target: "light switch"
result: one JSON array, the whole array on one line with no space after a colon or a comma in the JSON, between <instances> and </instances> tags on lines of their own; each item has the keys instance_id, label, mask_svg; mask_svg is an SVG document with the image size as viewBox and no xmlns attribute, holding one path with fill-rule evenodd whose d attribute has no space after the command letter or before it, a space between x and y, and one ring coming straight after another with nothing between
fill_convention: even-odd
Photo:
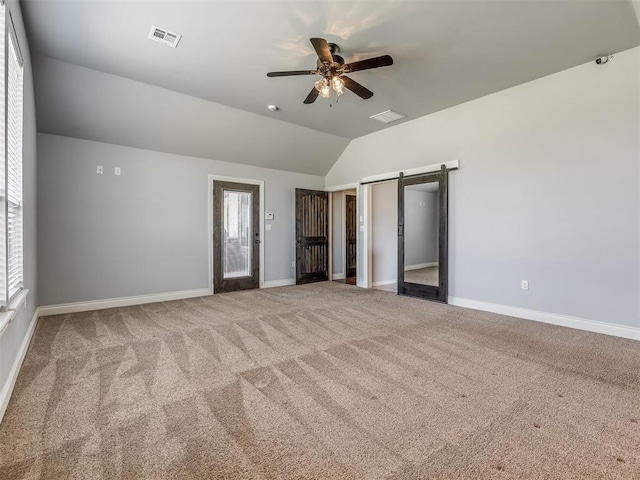
<instances>
[{"instance_id":1,"label":"light switch","mask_svg":"<svg viewBox=\"0 0 640 480\"><path fill-rule=\"evenodd\" d=\"M360 216L359 219L360 223L363 223L364 221L364 220L363 216Z\"/></svg>"},{"instance_id":2,"label":"light switch","mask_svg":"<svg viewBox=\"0 0 640 480\"><path fill-rule=\"evenodd\" d=\"M267 224L266 223L265 228L267 231L271 231L272 230L272 226L271 224Z\"/></svg>"},{"instance_id":3,"label":"light switch","mask_svg":"<svg viewBox=\"0 0 640 480\"><path fill-rule=\"evenodd\" d=\"M267 220L274 220L274 213L266 213L265 218Z\"/></svg>"}]
</instances>

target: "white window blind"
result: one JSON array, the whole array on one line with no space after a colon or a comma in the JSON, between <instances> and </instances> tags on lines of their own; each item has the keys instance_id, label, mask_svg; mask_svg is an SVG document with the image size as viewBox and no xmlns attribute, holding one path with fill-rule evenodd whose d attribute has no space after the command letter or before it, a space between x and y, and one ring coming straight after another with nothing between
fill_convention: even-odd
<instances>
[{"instance_id":1,"label":"white window blind","mask_svg":"<svg viewBox=\"0 0 640 480\"><path fill-rule=\"evenodd\" d=\"M6 149L5 151L6 140L5 104L6 106L5 71L5 12L6 8L2 0L0 7L0 309L4 310L7 305L7 293L6 262L7 258L6 251L6 187L5 183L6 163Z\"/></svg>"},{"instance_id":2,"label":"white window blind","mask_svg":"<svg viewBox=\"0 0 640 480\"><path fill-rule=\"evenodd\" d=\"M23 228L22 157L23 129L23 69L21 55L13 31L7 37L8 43L6 63L7 68L6 123L6 154L7 158L6 167L7 254L7 295L9 300L23 288Z\"/></svg>"}]
</instances>

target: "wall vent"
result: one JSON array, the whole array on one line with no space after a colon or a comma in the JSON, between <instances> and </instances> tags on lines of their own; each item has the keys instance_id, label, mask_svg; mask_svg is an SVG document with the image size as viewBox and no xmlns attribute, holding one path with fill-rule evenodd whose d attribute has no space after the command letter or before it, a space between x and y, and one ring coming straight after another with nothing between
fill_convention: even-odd
<instances>
[{"instance_id":1,"label":"wall vent","mask_svg":"<svg viewBox=\"0 0 640 480\"><path fill-rule=\"evenodd\" d=\"M379 121L383 123L390 123L406 117L406 115L390 110L389 110L376 114L370 117L371 119Z\"/></svg>"},{"instance_id":2,"label":"wall vent","mask_svg":"<svg viewBox=\"0 0 640 480\"><path fill-rule=\"evenodd\" d=\"M170 32L165 29L160 28L155 26L152 26L148 37L149 39L171 47L176 48L182 36L175 33Z\"/></svg>"}]
</instances>

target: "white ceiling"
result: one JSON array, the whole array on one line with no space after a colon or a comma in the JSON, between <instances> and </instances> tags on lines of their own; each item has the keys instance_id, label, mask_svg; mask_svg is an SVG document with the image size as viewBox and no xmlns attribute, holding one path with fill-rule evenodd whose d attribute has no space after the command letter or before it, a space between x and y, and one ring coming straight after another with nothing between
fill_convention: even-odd
<instances>
[{"instance_id":1,"label":"white ceiling","mask_svg":"<svg viewBox=\"0 0 640 480\"><path fill-rule=\"evenodd\" d=\"M383 125L368 117L389 108L407 115L408 120L581 64L600 56L640 45L640 31L631 0L501 1L419 1L415 0L305 1L192 1L22 0L32 52L39 55L131 79L344 138L351 139L398 124ZM376 93L371 100L363 100L348 91L335 105L320 97L312 106L302 103L317 77L266 78L267 71L314 69L316 58L308 38L318 36L339 44L347 62L390 53L395 62L393 66L350 74L352 78ZM176 50L146 39L152 24L184 35ZM55 131L55 127L39 116L39 128ZM51 101L55 93L41 87L51 96L37 99L39 103ZM269 104L277 104L281 109L273 114L265 108ZM326 171L337 158L329 159L319 170ZM36 83L48 82L36 69Z\"/></svg>"}]
</instances>

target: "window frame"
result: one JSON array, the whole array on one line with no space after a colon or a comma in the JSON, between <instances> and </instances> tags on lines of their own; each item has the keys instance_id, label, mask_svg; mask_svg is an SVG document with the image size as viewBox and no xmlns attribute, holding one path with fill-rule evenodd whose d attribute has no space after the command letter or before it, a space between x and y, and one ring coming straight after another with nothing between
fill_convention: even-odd
<instances>
[{"instance_id":1,"label":"window frame","mask_svg":"<svg viewBox=\"0 0 640 480\"><path fill-rule=\"evenodd\" d=\"M0 61L4 84L0 86L2 93L0 105L3 124L0 133L4 158L0 162L0 216L0 250L0 312L14 311L16 302L22 302L27 291L24 285L24 157L23 153L24 139L24 61L12 18L11 11L4 0L0 0L1 16L2 24L0 34L4 43L1 48L2 54ZM10 72L16 71L17 81L14 89L9 86ZM13 105L15 114L10 125L10 109ZM14 161L10 161L10 144L13 140L11 156ZM9 282L10 278L17 276L17 281ZM17 273L11 274L10 268L17 269ZM8 218L11 211L12 221ZM16 101L9 101L15 97ZM10 229L10 223L14 228ZM20 242L16 245L12 242Z\"/></svg>"}]
</instances>

